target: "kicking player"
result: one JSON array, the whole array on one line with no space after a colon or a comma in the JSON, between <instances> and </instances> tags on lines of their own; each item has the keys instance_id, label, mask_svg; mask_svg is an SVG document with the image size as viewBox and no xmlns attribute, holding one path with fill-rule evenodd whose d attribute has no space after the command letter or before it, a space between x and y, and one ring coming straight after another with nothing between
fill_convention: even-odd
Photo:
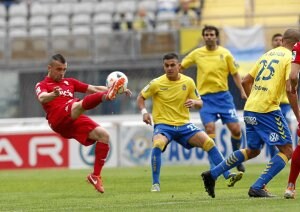
<instances>
[{"instance_id":1,"label":"kicking player","mask_svg":"<svg viewBox=\"0 0 300 212\"><path fill-rule=\"evenodd\" d=\"M202 173L205 189L211 197L215 198L215 182L218 177L224 171L232 168L243 162L253 158L260 154L261 149L264 143L271 145L276 145L279 151L269 162L263 172L254 184L252 184L248 192L249 197L273 197L272 193L266 190L266 186L285 166L291 157L293 152L291 135L286 122L280 110L279 105L282 94L285 90L290 91L288 82L291 66L291 51L295 43L299 41L300 37L300 31L288 28L283 35L283 45L264 54L256 63L250 72L244 78L242 84L248 96L249 96L244 109L244 119L246 126L247 144L247 148L235 151L229 157L214 168L208 171Z\"/></svg>"},{"instance_id":2,"label":"kicking player","mask_svg":"<svg viewBox=\"0 0 300 212\"><path fill-rule=\"evenodd\" d=\"M294 47L292 51L292 55L293 55L292 59L291 70L290 78L291 84L291 91L292 95L289 98L294 113L298 122L297 134L300 138L300 116L298 102L298 96L297 92L299 75L300 67L300 42L298 42ZM290 172L288 181L288 185L285 192L284 197L288 199L294 199L295 195L296 181L299 175L300 169L300 140L298 140L298 144L295 149L292 156L291 163Z\"/></svg>"},{"instance_id":3,"label":"kicking player","mask_svg":"<svg viewBox=\"0 0 300 212\"><path fill-rule=\"evenodd\" d=\"M152 171L152 183L151 192L160 192L160 182L161 156L169 143L173 140L177 142L187 149L195 147L201 148L210 155L214 164L216 165L222 161L223 157L215 145L214 141L203 131L190 122L190 115L189 110L192 108L200 109L202 106L202 101L198 93L194 82L191 78L179 73L180 67L177 54L170 53L163 56L163 65L165 74L153 80L142 90L137 98L137 104L143 116L143 121L147 124L152 125L152 121L150 113L147 112L145 104L146 99L152 98L153 107L152 112L154 127L153 143L151 159ZM232 186L242 178L242 172L236 174L227 172L230 177L228 186Z\"/></svg>"},{"instance_id":4,"label":"kicking player","mask_svg":"<svg viewBox=\"0 0 300 212\"><path fill-rule=\"evenodd\" d=\"M242 100L247 98L247 97L241 84L241 79L238 73L238 66L229 50L226 49L218 45L219 31L215 26L205 26L202 31L202 35L205 43L205 46L195 49L182 60L181 66L182 70L187 68L194 64L197 64L197 87L204 104L200 111L200 117L205 128L206 133L213 139L215 139L215 122L219 119L221 119L223 124L226 124L231 133L231 138L232 150L234 151L239 149L242 142L242 135L238 117L237 118L236 110L231 93L228 90L228 75L231 74L236 85L240 91ZM239 164L237 167L238 171L246 172L243 164ZM211 157L208 157L212 168ZM229 178L225 174L224 178ZM217 103L222 102L222 105Z\"/></svg>"},{"instance_id":5,"label":"kicking player","mask_svg":"<svg viewBox=\"0 0 300 212\"><path fill-rule=\"evenodd\" d=\"M118 89L124 85L125 79L121 78L115 82L113 86L109 89L104 86L96 86L87 84L73 78L64 78L67 68L67 63L64 57L60 53L52 56L48 64L48 74L43 80L36 84L35 90L38 100L42 105L47 115L46 116L50 127L64 138L74 138L83 145L87 146L95 144L95 154L94 171L87 176L87 180L92 184L97 191L103 193L104 189L101 177L101 171L109 151L109 134L105 129L85 115L82 114L87 110L93 109L103 101L111 101L115 99ZM91 93L81 100L74 97L74 92L87 93ZM131 95L131 90L126 90L126 95Z\"/></svg>"}]
</instances>

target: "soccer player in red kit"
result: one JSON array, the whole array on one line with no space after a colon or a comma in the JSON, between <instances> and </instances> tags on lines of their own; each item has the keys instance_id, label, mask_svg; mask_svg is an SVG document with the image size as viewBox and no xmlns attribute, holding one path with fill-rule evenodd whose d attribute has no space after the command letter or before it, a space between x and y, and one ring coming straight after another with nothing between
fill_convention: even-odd
<instances>
[{"instance_id":1,"label":"soccer player in red kit","mask_svg":"<svg viewBox=\"0 0 300 212\"><path fill-rule=\"evenodd\" d=\"M300 42L296 43L292 51L292 60L290 78L291 87L291 91L292 99L290 96L289 99L290 103L294 113L298 122L297 134L300 138L300 115L298 101L298 97L297 92L299 75L300 67ZM285 192L284 197L288 199L294 199L295 197L295 193L296 181L298 177L300 170L300 142L298 139L298 144L295 149L292 156L291 163L290 172L288 181L288 185Z\"/></svg>"},{"instance_id":2,"label":"soccer player in red kit","mask_svg":"<svg viewBox=\"0 0 300 212\"><path fill-rule=\"evenodd\" d=\"M104 189L101 177L101 171L109 151L109 134L105 129L85 115L83 115L84 111L89 110L94 108L102 102L114 100L118 91L124 84L125 80L124 78L119 78L110 89L104 86L96 86L87 84L73 78L64 78L67 68L67 63L64 57L60 54L56 54L51 57L48 66L48 75L41 82L37 83L35 89L38 100L42 105L47 115L46 117L51 128L57 133L66 138L73 138L80 142L82 145L87 146L95 144L95 154L94 171L90 174L87 177L88 182L92 184L98 192L104 193ZM81 100L74 97L74 92L89 93ZM131 91L127 89L125 92L126 95L131 95Z\"/></svg>"}]
</instances>

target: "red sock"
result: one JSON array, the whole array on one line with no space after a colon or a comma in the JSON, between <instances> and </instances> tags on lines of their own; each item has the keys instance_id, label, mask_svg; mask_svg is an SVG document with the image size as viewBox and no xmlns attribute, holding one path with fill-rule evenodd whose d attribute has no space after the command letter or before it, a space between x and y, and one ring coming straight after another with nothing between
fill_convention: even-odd
<instances>
[{"instance_id":1,"label":"red sock","mask_svg":"<svg viewBox=\"0 0 300 212\"><path fill-rule=\"evenodd\" d=\"M92 94L88 95L83 98L82 105L83 109L87 110L92 109L94 108L102 102L102 96L107 93L105 92L99 92Z\"/></svg>"},{"instance_id":2,"label":"red sock","mask_svg":"<svg viewBox=\"0 0 300 212\"><path fill-rule=\"evenodd\" d=\"M103 168L105 161L106 158L108 154L110 147L109 149L109 145L101 142L97 142L95 148L95 155L94 170L93 175L100 176L102 168Z\"/></svg>"},{"instance_id":3,"label":"red sock","mask_svg":"<svg viewBox=\"0 0 300 212\"><path fill-rule=\"evenodd\" d=\"M291 165L290 170L289 179L288 183L294 183L292 184L296 185L296 181L298 177L300 169L300 145L297 145L297 146L293 153L291 161Z\"/></svg>"}]
</instances>

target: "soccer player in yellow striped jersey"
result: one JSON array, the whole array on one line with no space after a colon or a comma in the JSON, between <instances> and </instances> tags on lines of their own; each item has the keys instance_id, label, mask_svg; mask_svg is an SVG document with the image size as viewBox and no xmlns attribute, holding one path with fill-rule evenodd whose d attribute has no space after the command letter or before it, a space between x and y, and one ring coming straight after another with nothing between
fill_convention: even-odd
<instances>
[{"instance_id":1,"label":"soccer player in yellow striped jersey","mask_svg":"<svg viewBox=\"0 0 300 212\"><path fill-rule=\"evenodd\" d=\"M291 70L291 66L292 50L295 43L299 41L300 37L300 31L293 29L287 29L283 35L283 42L282 46L271 50L264 54L256 63L250 72L244 78L242 84L248 97L247 101L244 108L244 121L246 126L247 148L235 151L225 160L214 168L209 171L202 173L206 189L210 194L214 194L214 183L217 178L224 170L228 170L247 160L251 159L259 155L263 144L274 145L278 148L279 152L270 160L265 169L254 184L252 184L248 192L249 197L274 197L265 187L285 166L291 157L293 152L291 135L286 121L282 114L279 106L282 95L285 90L288 91L289 99L293 95L290 88L289 77Z\"/></svg>"},{"instance_id":2,"label":"soccer player in yellow striped jersey","mask_svg":"<svg viewBox=\"0 0 300 212\"><path fill-rule=\"evenodd\" d=\"M193 79L180 73L180 65L177 54L170 53L163 56L163 65L165 74L153 80L142 90L137 98L137 104L143 115L143 121L147 124L152 125L151 115L147 111L145 104L146 99L152 98L152 114L154 125L153 145L151 157L152 173L152 184L151 191L156 192L160 191L160 179L161 157L162 152L166 149L167 145L174 140L187 149L195 147L201 148L209 154L213 160L214 164L216 165L223 160L223 157L215 145L214 141L202 130L190 122L190 113L189 111L192 107L198 109L202 107L202 102ZM242 174L228 174L230 178L228 186L233 186L237 181L241 179Z\"/></svg>"},{"instance_id":3,"label":"soccer player in yellow striped jersey","mask_svg":"<svg viewBox=\"0 0 300 212\"><path fill-rule=\"evenodd\" d=\"M231 142L233 151L237 150L240 148L242 141L242 135L240 126L232 96L228 89L228 77L230 73L241 94L241 98L246 99L247 97L241 84L241 79L238 70L239 67L235 61L231 53L226 49L218 45L219 31L215 26L205 26L202 31L202 35L205 43L205 46L195 49L182 60L181 66L182 70L187 68L194 64L197 64L197 87L203 101L203 107L200 111L200 117L205 128L206 133L212 138L215 139L215 122L219 119L221 119L223 124L226 124L231 133ZM236 168L240 171L246 171L242 163ZM211 158L208 157L210 162L212 168Z\"/></svg>"}]
</instances>

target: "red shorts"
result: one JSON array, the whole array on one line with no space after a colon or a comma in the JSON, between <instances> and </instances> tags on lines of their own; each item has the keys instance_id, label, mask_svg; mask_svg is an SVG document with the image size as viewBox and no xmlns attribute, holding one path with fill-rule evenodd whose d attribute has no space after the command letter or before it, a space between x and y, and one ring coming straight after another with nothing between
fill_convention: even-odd
<instances>
[{"instance_id":1,"label":"red shorts","mask_svg":"<svg viewBox=\"0 0 300 212\"><path fill-rule=\"evenodd\" d=\"M95 143L95 140L92 140L88 138L89 133L93 130L100 125L95 122L87 116L85 115L80 115L77 119L73 120L71 117L71 108L73 103L77 101L78 100L73 100L60 107L56 109L54 114L52 113L48 120L48 122L51 128L57 133L66 138L71 138L75 139L81 143L83 145L87 146L91 145Z\"/></svg>"}]
</instances>

